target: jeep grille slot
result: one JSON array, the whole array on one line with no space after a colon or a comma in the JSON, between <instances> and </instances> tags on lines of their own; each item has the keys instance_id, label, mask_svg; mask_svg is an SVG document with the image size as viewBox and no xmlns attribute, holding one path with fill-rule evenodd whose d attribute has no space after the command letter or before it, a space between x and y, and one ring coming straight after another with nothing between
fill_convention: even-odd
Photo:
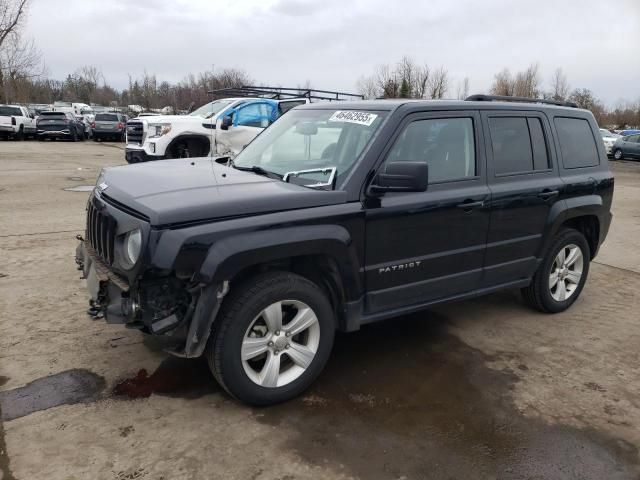
<instances>
[{"instance_id":1,"label":"jeep grille slot","mask_svg":"<svg viewBox=\"0 0 640 480\"><path fill-rule=\"evenodd\" d=\"M116 223L114 219L109 216L102 214L99 210L95 208L92 202L89 202L88 209L87 218L86 237L90 245L104 262L109 265L113 264L115 235L116 229Z\"/></svg>"},{"instance_id":2,"label":"jeep grille slot","mask_svg":"<svg viewBox=\"0 0 640 480\"><path fill-rule=\"evenodd\" d=\"M130 144L142 145L144 142L144 138L143 123L136 121L127 122L127 126L126 130L127 134L127 143Z\"/></svg>"}]
</instances>

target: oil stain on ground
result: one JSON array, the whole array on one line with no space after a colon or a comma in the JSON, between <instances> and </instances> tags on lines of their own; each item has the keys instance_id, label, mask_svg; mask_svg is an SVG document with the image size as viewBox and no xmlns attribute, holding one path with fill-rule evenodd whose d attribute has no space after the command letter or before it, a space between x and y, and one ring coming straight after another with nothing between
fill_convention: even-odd
<instances>
[{"instance_id":1,"label":"oil stain on ground","mask_svg":"<svg viewBox=\"0 0 640 480\"><path fill-rule=\"evenodd\" d=\"M139 370L135 376L123 380L116 384L113 390L114 395L125 398L145 398L154 394L158 394L171 397L179 397L189 399L195 399L221 390L213 379L206 362L200 359L185 359L174 357L169 357L163 361L151 375L144 369Z\"/></svg>"},{"instance_id":2,"label":"oil stain on ground","mask_svg":"<svg viewBox=\"0 0 640 480\"><path fill-rule=\"evenodd\" d=\"M447 332L446 319L431 313L422 313L366 327L357 333L338 336L329 365L312 390L299 399L279 406L257 410L259 420L295 432L289 447L310 463L348 469L352 475L367 479L392 478L448 479L453 478L541 479L638 479L637 449L628 443L608 438L599 432L551 425L523 417L513 406L509 394L518 378L513 373L493 371L486 366L487 357Z\"/></svg>"},{"instance_id":3,"label":"oil stain on ground","mask_svg":"<svg viewBox=\"0 0 640 480\"><path fill-rule=\"evenodd\" d=\"M24 386L11 390L0 392L0 407L2 420L6 421L16 419L32 413L65 404L72 404L89 402L97 399L105 386L105 382L103 378L92 372L82 369L72 369L38 379Z\"/></svg>"}]
</instances>

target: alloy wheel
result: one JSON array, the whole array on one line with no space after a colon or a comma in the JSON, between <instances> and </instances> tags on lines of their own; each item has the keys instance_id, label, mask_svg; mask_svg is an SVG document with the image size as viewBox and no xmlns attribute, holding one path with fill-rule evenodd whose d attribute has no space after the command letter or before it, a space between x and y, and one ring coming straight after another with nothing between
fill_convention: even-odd
<instances>
[{"instance_id":1,"label":"alloy wheel","mask_svg":"<svg viewBox=\"0 0 640 480\"><path fill-rule=\"evenodd\" d=\"M241 349L241 357L244 371L253 382L263 387L272 388L284 386L299 378L310 366L316 355L320 342L320 324L314 311L305 303L295 300L284 300L273 303L261 311L251 322L244 336Z\"/></svg>"},{"instance_id":2,"label":"alloy wheel","mask_svg":"<svg viewBox=\"0 0 640 480\"><path fill-rule=\"evenodd\" d=\"M579 286L582 275L584 264L584 258L581 250L576 244L569 244L561 249L554 260L549 278L549 287L552 298L559 302L563 302L571 297Z\"/></svg>"}]
</instances>

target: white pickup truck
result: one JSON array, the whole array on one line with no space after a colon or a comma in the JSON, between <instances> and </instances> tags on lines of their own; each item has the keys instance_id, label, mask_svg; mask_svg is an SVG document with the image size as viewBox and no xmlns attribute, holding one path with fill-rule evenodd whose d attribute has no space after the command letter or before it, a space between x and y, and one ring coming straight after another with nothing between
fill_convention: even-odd
<instances>
[{"instance_id":1,"label":"white pickup truck","mask_svg":"<svg viewBox=\"0 0 640 480\"><path fill-rule=\"evenodd\" d=\"M212 155L233 157L258 134L281 115L293 107L310 102L308 98L295 98L279 100L242 97L244 98L227 98L213 101L186 115L161 115L135 118L127 122L126 135L127 144L125 154L128 163L171 158L196 157Z\"/></svg>"},{"instance_id":2,"label":"white pickup truck","mask_svg":"<svg viewBox=\"0 0 640 480\"><path fill-rule=\"evenodd\" d=\"M34 117L26 107L15 105L0 105L0 136L5 138L12 137L18 140L22 140L27 136L35 136L36 132L36 123Z\"/></svg>"}]
</instances>

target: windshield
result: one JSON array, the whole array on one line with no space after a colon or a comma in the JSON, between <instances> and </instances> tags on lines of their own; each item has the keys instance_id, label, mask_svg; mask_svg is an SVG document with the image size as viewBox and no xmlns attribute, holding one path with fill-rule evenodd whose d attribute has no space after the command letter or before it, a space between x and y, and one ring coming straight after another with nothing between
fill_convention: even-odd
<instances>
[{"instance_id":1,"label":"windshield","mask_svg":"<svg viewBox=\"0 0 640 480\"><path fill-rule=\"evenodd\" d=\"M227 106L234 102L236 100L230 100L218 100L208 103L189 114L189 115L194 116L198 116L202 117L206 119L210 118L221 111Z\"/></svg>"},{"instance_id":2,"label":"windshield","mask_svg":"<svg viewBox=\"0 0 640 480\"><path fill-rule=\"evenodd\" d=\"M382 122L387 112L373 112L342 110L305 110L291 110L265 130L235 158L234 165L244 168L259 167L282 176L289 172L302 170L336 168L337 180L336 184L340 185L371 138ZM326 180L326 173L317 172L303 175L310 183Z\"/></svg>"},{"instance_id":3,"label":"windshield","mask_svg":"<svg viewBox=\"0 0 640 480\"><path fill-rule=\"evenodd\" d=\"M0 116L21 116L22 114L20 109L16 107L6 106L0 106Z\"/></svg>"}]
</instances>

